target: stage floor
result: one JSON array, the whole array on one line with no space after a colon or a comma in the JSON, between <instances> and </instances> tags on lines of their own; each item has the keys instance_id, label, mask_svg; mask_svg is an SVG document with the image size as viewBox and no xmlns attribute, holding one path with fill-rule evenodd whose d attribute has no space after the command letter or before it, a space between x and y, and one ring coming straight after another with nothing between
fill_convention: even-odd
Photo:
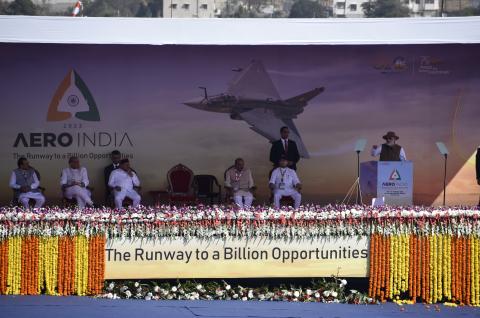
<instances>
[{"instance_id":1,"label":"stage floor","mask_svg":"<svg viewBox=\"0 0 480 318\"><path fill-rule=\"evenodd\" d=\"M357 305L335 304L304 303L240 301L154 301L132 300L114 300L96 299L87 297L21 296L0 296L0 318L28 317L43 318L60 318L64 317L73 318L94 318L113 317L118 318L129 317L219 317L280 318L308 317L323 318L342 318L363 317L367 318L386 317L460 317L465 318L472 317L480 317L480 308L466 307L451 308L440 304L428 306L421 304L403 306L404 310L398 305L391 303L380 305Z\"/></svg>"}]
</instances>

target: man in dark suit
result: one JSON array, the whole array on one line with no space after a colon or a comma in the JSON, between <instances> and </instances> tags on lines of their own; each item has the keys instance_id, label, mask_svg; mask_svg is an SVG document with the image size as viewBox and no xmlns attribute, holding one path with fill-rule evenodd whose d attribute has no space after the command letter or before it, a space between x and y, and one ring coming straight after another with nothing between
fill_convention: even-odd
<instances>
[{"instance_id":1,"label":"man in dark suit","mask_svg":"<svg viewBox=\"0 0 480 318\"><path fill-rule=\"evenodd\" d=\"M112 199L111 192L111 190L108 185L109 180L111 172L116 169L119 168L120 161L121 159L121 155L120 151L116 150L112 151L110 156L112 163L105 167L104 170L105 187L106 195L105 199L107 204L110 204Z\"/></svg>"},{"instance_id":2,"label":"man in dark suit","mask_svg":"<svg viewBox=\"0 0 480 318\"><path fill-rule=\"evenodd\" d=\"M288 138L289 134L289 128L285 126L280 129L281 139L273 142L270 152L270 160L273 164L275 168L279 166L280 160L284 155L288 162L288 167L296 171L296 165L300 158L300 157L296 143Z\"/></svg>"}]
</instances>

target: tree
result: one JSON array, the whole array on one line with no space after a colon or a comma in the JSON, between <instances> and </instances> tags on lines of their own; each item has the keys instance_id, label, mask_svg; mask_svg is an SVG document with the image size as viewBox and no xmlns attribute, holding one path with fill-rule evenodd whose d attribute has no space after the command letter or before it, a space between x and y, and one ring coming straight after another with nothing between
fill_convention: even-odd
<instances>
[{"instance_id":1,"label":"tree","mask_svg":"<svg viewBox=\"0 0 480 318\"><path fill-rule=\"evenodd\" d=\"M480 4L476 7L465 8L463 9L458 11L448 12L447 13L448 16L479 16L480 14Z\"/></svg>"},{"instance_id":2,"label":"tree","mask_svg":"<svg viewBox=\"0 0 480 318\"><path fill-rule=\"evenodd\" d=\"M36 5L30 0L16 0L12 2L11 2L6 9L6 14L11 15L37 15L38 11L38 9Z\"/></svg>"},{"instance_id":3,"label":"tree","mask_svg":"<svg viewBox=\"0 0 480 318\"><path fill-rule=\"evenodd\" d=\"M408 17L410 13L409 9L402 4L401 0L378 0L366 2L362 4L362 8L366 17L368 18L387 17Z\"/></svg>"},{"instance_id":4,"label":"tree","mask_svg":"<svg viewBox=\"0 0 480 318\"><path fill-rule=\"evenodd\" d=\"M146 1L142 1L139 5L138 9L135 15L137 17L152 17L152 13Z\"/></svg>"},{"instance_id":5,"label":"tree","mask_svg":"<svg viewBox=\"0 0 480 318\"><path fill-rule=\"evenodd\" d=\"M328 9L321 5L319 2L310 0L296 0L292 6L290 11L289 18L325 18L329 16L329 12Z\"/></svg>"},{"instance_id":6,"label":"tree","mask_svg":"<svg viewBox=\"0 0 480 318\"><path fill-rule=\"evenodd\" d=\"M148 6L152 15L152 17L163 17L163 0L151 0L148 4Z\"/></svg>"},{"instance_id":7,"label":"tree","mask_svg":"<svg viewBox=\"0 0 480 318\"><path fill-rule=\"evenodd\" d=\"M7 9L8 9L8 5L6 1L4 1L0 0L0 15L4 15L8 14Z\"/></svg>"}]
</instances>

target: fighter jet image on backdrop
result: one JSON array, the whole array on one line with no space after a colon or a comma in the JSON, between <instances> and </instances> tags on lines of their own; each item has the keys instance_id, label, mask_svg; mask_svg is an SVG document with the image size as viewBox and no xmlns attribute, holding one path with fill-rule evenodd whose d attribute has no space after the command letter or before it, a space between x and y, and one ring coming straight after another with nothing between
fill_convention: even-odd
<instances>
[{"instance_id":1,"label":"fighter jet image on backdrop","mask_svg":"<svg viewBox=\"0 0 480 318\"><path fill-rule=\"evenodd\" d=\"M206 87L200 87L204 92L203 98L193 100L185 102L184 104L193 108L213 112L225 113L230 114L230 118L234 120L243 120L247 122L252 130L266 138L271 142L279 139L279 131L281 127L286 126L290 128L290 138L296 142L301 157L305 158L309 158L309 154L293 121L298 115L302 113L308 102L324 91L324 87L315 88L302 94L283 100L280 96L277 90L263 64L260 60L254 60L244 69L233 69L237 74L230 83L226 92L218 95L209 95Z\"/></svg>"}]
</instances>

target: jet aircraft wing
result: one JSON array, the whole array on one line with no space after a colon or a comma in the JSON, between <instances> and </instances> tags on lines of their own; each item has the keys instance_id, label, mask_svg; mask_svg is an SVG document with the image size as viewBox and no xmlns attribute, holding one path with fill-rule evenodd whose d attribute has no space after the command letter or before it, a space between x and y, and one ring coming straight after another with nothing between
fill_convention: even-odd
<instances>
[{"instance_id":1,"label":"jet aircraft wing","mask_svg":"<svg viewBox=\"0 0 480 318\"><path fill-rule=\"evenodd\" d=\"M280 128L284 126L289 127L290 133L290 139L296 142L300 156L304 158L309 158L309 155L296 127L291 119L284 119L277 117L273 111L269 109L261 109L257 108L252 110L240 113L239 116L249 124L251 129L263 136L269 140L274 141L278 139Z\"/></svg>"}]
</instances>

